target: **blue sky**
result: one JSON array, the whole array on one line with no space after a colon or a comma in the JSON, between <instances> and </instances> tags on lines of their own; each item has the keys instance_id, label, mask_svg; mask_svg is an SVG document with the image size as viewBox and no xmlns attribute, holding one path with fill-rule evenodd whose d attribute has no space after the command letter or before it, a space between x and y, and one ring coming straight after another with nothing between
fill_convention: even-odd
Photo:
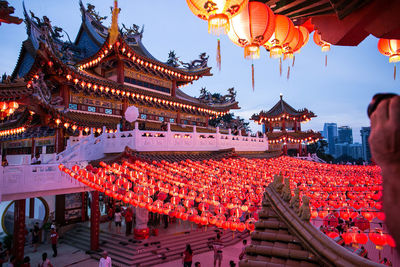
<instances>
[{"instance_id":1,"label":"blue sky","mask_svg":"<svg viewBox=\"0 0 400 267\"><path fill-rule=\"evenodd\" d=\"M314 44L311 35L309 42L296 57L295 65L290 74L290 79L286 80L286 72L289 62L284 62L282 78L279 74L279 60L269 58L264 48L261 48L261 58L254 61L255 69L255 91L251 87L251 61L243 59L243 49L235 45L225 36L221 36L222 62L222 71L217 70L215 61L217 38L207 33L207 23L194 16L189 9L184 0L148 0L144 1L119 0L119 5L122 10L119 19L119 24L132 25L132 24L145 25L143 43L153 56L162 61L166 61L169 51L174 50L181 60L187 62L196 58L202 51L210 54L209 65L213 67L213 76L203 78L191 85L183 88L186 93L197 97L202 86L213 92L225 93L228 88L235 87L241 109L233 112L247 119L254 113L271 108L279 99L280 92L287 102L297 109L306 107L314 112L318 117L303 125L303 129L322 130L324 122L336 122L338 126L347 125L353 127L354 141L360 141L359 128L370 124L365 110L373 95L378 92L399 92L400 77L394 82L393 77L393 64L388 63L388 58L380 54L377 49L378 38L370 36L357 47L347 47L333 46L328 54L328 67L324 67L324 55L318 46ZM81 21L78 0L26 0L25 4L28 10L32 10L39 17L48 16L54 26L58 26L66 30L73 41L78 31ZM1 24L0 29L1 42L0 47L0 73L11 73L17 60L22 41L26 39L25 24L17 25ZM109 17L104 24L110 25L112 0L97 0L91 2L101 14ZM9 3L16 8L16 15L22 17L22 1L10 0ZM261 126L251 123L252 131L260 130Z\"/></svg>"}]
</instances>

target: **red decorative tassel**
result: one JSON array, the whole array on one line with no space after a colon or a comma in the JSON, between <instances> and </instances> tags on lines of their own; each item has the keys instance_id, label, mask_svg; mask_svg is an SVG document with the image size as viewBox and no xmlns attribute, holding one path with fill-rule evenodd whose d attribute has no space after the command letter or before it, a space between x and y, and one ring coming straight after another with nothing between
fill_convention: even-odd
<instances>
[{"instance_id":1,"label":"red decorative tassel","mask_svg":"<svg viewBox=\"0 0 400 267\"><path fill-rule=\"evenodd\" d=\"M220 40L218 37L217 50L216 60L217 62L217 67L219 70L220 72L221 70L221 51L220 44Z\"/></svg>"},{"instance_id":2,"label":"red decorative tassel","mask_svg":"<svg viewBox=\"0 0 400 267\"><path fill-rule=\"evenodd\" d=\"M394 65L394 80L396 80L396 74L397 70L396 69L396 65Z\"/></svg>"},{"instance_id":3,"label":"red decorative tassel","mask_svg":"<svg viewBox=\"0 0 400 267\"><path fill-rule=\"evenodd\" d=\"M290 77L290 66L288 66L287 75L287 81Z\"/></svg>"},{"instance_id":4,"label":"red decorative tassel","mask_svg":"<svg viewBox=\"0 0 400 267\"><path fill-rule=\"evenodd\" d=\"M252 87L254 93L255 86L254 71L254 64L251 65L252 73Z\"/></svg>"},{"instance_id":5,"label":"red decorative tassel","mask_svg":"<svg viewBox=\"0 0 400 267\"><path fill-rule=\"evenodd\" d=\"M279 68L280 76L282 76L282 58L278 59L280 60L279 64Z\"/></svg>"},{"instance_id":6,"label":"red decorative tassel","mask_svg":"<svg viewBox=\"0 0 400 267\"><path fill-rule=\"evenodd\" d=\"M295 55L293 55L292 63L292 67L294 67L295 61Z\"/></svg>"},{"instance_id":7,"label":"red decorative tassel","mask_svg":"<svg viewBox=\"0 0 400 267\"><path fill-rule=\"evenodd\" d=\"M327 67L327 55L325 55L325 67Z\"/></svg>"}]
</instances>

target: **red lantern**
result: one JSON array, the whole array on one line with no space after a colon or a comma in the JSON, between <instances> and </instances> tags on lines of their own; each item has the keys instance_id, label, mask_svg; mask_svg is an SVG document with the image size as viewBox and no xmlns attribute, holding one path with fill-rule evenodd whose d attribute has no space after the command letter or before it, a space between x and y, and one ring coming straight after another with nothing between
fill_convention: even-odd
<instances>
[{"instance_id":1,"label":"red lantern","mask_svg":"<svg viewBox=\"0 0 400 267\"><path fill-rule=\"evenodd\" d=\"M321 37L321 35L315 31L314 34L313 39L315 43L316 44L321 47L321 51L324 52L328 52L330 49L331 44L322 40Z\"/></svg>"},{"instance_id":2,"label":"red lantern","mask_svg":"<svg viewBox=\"0 0 400 267\"><path fill-rule=\"evenodd\" d=\"M244 48L244 57L248 59L256 59L260 57L259 47L269 40L273 34L275 29L275 17L273 12L266 4L259 2L249 2L246 8L240 13L238 15L231 19L231 27L228 35L231 41L237 45Z\"/></svg>"},{"instance_id":3,"label":"red lantern","mask_svg":"<svg viewBox=\"0 0 400 267\"><path fill-rule=\"evenodd\" d=\"M274 34L268 42L263 45L270 53L270 57L278 58L282 56L283 51L283 47L287 46L289 42L293 39L294 33L294 25L292 21L286 16L277 14L275 17L275 29Z\"/></svg>"},{"instance_id":4,"label":"red lantern","mask_svg":"<svg viewBox=\"0 0 400 267\"><path fill-rule=\"evenodd\" d=\"M384 245L386 245L387 241L386 235L384 234L383 233L381 229L375 229L369 233L369 239L376 245L376 249L381 250L382 250Z\"/></svg>"}]
</instances>

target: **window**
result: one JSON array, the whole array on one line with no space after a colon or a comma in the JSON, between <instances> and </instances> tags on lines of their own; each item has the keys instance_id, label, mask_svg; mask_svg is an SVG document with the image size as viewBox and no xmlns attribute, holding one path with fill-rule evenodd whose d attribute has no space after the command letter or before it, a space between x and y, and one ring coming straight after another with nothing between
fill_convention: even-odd
<instances>
[{"instance_id":1,"label":"window","mask_svg":"<svg viewBox=\"0 0 400 267\"><path fill-rule=\"evenodd\" d=\"M193 120L192 125L197 125L195 121L194 122Z\"/></svg>"},{"instance_id":2,"label":"window","mask_svg":"<svg viewBox=\"0 0 400 267\"><path fill-rule=\"evenodd\" d=\"M88 106L88 111L91 112L96 112L96 108L92 106Z\"/></svg>"},{"instance_id":3,"label":"window","mask_svg":"<svg viewBox=\"0 0 400 267\"><path fill-rule=\"evenodd\" d=\"M145 114L141 114L140 117L142 119L147 119L147 115Z\"/></svg>"},{"instance_id":4,"label":"window","mask_svg":"<svg viewBox=\"0 0 400 267\"><path fill-rule=\"evenodd\" d=\"M183 124L188 124L188 120L185 120L184 119Z\"/></svg>"},{"instance_id":5,"label":"window","mask_svg":"<svg viewBox=\"0 0 400 267\"><path fill-rule=\"evenodd\" d=\"M164 117L159 116L158 119L159 121L164 122Z\"/></svg>"},{"instance_id":6,"label":"window","mask_svg":"<svg viewBox=\"0 0 400 267\"><path fill-rule=\"evenodd\" d=\"M107 114L112 115L112 109L105 109L105 114Z\"/></svg>"},{"instance_id":7,"label":"window","mask_svg":"<svg viewBox=\"0 0 400 267\"><path fill-rule=\"evenodd\" d=\"M69 104L69 109L77 110L78 109L77 104Z\"/></svg>"},{"instance_id":8,"label":"window","mask_svg":"<svg viewBox=\"0 0 400 267\"><path fill-rule=\"evenodd\" d=\"M171 118L169 119L170 123L175 123L175 119L173 118Z\"/></svg>"}]
</instances>

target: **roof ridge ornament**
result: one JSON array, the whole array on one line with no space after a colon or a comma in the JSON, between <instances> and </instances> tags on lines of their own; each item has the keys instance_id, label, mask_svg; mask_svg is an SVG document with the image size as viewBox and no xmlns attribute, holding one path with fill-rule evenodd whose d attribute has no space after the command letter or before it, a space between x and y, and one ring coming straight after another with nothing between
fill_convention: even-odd
<instances>
[{"instance_id":1,"label":"roof ridge ornament","mask_svg":"<svg viewBox=\"0 0 400 267\"><path fill-rule=\"evenodd\" d=\"M193 60L189 63L185 63L181 61L179 61L182 65L184 67L189 70L198 69L200 69L208 67L208 60L209 56L205 53L207 52L204 52L199 55L199 59Z\"/></svg>"}]
</instances>

